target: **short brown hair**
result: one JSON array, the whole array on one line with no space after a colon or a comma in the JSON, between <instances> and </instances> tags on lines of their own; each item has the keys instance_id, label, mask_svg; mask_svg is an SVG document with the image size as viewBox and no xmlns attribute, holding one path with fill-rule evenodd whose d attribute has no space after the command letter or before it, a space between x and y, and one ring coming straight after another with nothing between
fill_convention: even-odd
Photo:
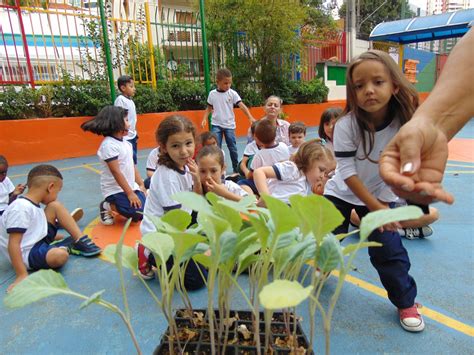
<instances>
[{"instance_id":1,"label":"short brown hair","mask_svg":"<svg viewBox=\"0 0 474 355\"><path fill-rule=\"evenodd\" d=\"M306 125L302 122L295 122L291 124L290 125L288 130L289 132L289 134L301 133L305 135L306 135Z\"/></svg>"},{"instance_id":2,"label":"short brown hair","mask_svg":"<svg viewBox=\"0 0 474 355\"><path fill-rule=\"evenodd\" d=\"M304 174L309 170L316 161L322 160L326 160L330 161L335 159L332 154L323 144L322 139L313 139L306 142L301 145L296 153L291 158L300 171L301 170Z\"/></svg>"},{"instance_id":3,"label":"short brown hair","mask_svg":"<svg viewBox=\"0 0 474 355\"><path fill-rule=\"evenodd\" d=\"M63 177L59 170L55 167L51 165L44 164L36 166L29 171L27 178L27 184L30 188L35 180L40 177L47 177L58 178L62 180L63 180Z\"/></svg>"},{"instance_id":4,"label":"short brown hair","mask_svg":"<svg viewBox=\"0 0 474 355\"><path fill-rule=\"evenodd\" d=\"M226 78L231 78L232 76L232 74L230 70L226 68L221 68L217 71L216 76L216 80L218 81L222 80Z\"/></svg>"},{"instance_id":5,"label":"short brown hair","mask_svg":"<svg viewBox=\"0 0 474 355\"><path fill-rule=\"evenodd\" d=\"M270 119L265 119L259 120L255 130L255 135L262 144L270 144L275 141L276 135L276 127Z\"/></svg>"}]
</instances>

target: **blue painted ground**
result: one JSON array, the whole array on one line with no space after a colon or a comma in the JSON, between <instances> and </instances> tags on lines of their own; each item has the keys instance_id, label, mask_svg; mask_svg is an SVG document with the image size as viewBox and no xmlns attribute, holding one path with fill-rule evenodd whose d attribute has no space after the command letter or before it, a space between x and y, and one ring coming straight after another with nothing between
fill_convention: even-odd
<instances>
[{"instance_id":1,"label":"blue painted ground","mask_svg":"<svg viewBox=\"0 0 474 355\"><path fill-rule=\"evenodd\" d=\"M418 284L418 301L426 307L461 322L461 326L472 333L474 325L474 276L473 272L474 220L473 201L474 163L458 163L466 167L447 168L465 172L454 174L447 172L444 185L457 197L454 206L438 205L442 218L434 225L435 234L427 240L404 241L412 262L412 273ZM117 316L95 305L79 312L80 300L67 297L53 297L19 310L9 310L0 304L0 353L5 354L93 354L97 353L125 354L134 353L134 347L122 322ZM410 334L400 328L395 308L386 299L352 284L346 283L334 315L331 343L331 352L335 354L376 353L410 353L464 354L473 353L474 343L473 337L426 317L426 328L422 334ZM100 170L95 156L50 162L62 170L65 184L59 199L70 209L81 206L86 214L79 224L83 229L97 216L100 199L99 175L80 166L87 163ZM122 306L117 272L112 265L99 259L72 257L61 272L72 290L88 295L105 288L104 299ZM164 318L138 279L126 273L127 287L134 328L143 351L148 354L153 351L166 327ZM373 285L382 286L364 251L355 260L356 270L352 275ZM0 294L4 294L14 275L10 265L0 258ZM26 181L26 174L33 165L10 166L9 175L15 184ZM190 293L194 308L206 308L206 290ZM320 319L316 323L317 353L324 353L324 341ZM472 120L457 137L474 139L474 123ZM298 310L303 317L304 330L308 335L309 329L307 305L303 304ZM247 309L245 302L237 294L233 301L233 309ZM139 167L142 174L149 149L139 152ZM336 285L333 278L324 289L322 297L327 299ZM239 280L243 288L247 289L246 276ZM151 282L152 288L159 293L158 283ZM242 154L244 143L241 139L238 153ZM313 127L307 137L314 137L316 133ZM176 298L176 308L181 305Z\"/></svg>"}]
</instances>

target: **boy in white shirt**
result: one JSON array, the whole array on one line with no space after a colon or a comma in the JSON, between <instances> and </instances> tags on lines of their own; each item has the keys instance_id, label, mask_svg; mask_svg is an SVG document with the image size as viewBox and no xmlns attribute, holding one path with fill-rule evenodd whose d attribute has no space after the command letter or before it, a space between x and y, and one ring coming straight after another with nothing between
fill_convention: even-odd
<instances>
[{"instance_id":1,"label":"boy in white shirt","mask_svg":"<svg viewBox=\"0 0 474 355\"><path fill-rule=\"evenodd\" d=\"M56 268L63 266L68 261L69 253L88 257L100 254L101 250L88 236L83 234L67 210L57 199L59 193L63 185L63 178L58 169L50 165L40 165L35 167L29 172L27 180L28 191L10 204L0 219L0 252L11 262L16 274L16 280L8 287L7 292L11 291L18 283L28 276L28 269L33 270ZM57 222L72 236L57 241ZM46 205L45 210L41 208L40 203Z\"/></svg>"},{"instance_id":2,"label":"boy in white shirt","mask_svg":"<svg viewBox=\"0 0 474 355\"><path fill-rule=\"evenodd\" d=\"M133 100L136 90L132 77L127 75L121 75L117 81L117 85L121 94L115 99L114 106L122 107L128 111L128 121L130 125L127 136L123 138L127 140L132 144L133 152L133 160L135 165L137 165L137 145L138 135L136 130L137 118L136 108L135 104Z\"/></svg>"},{"instance_id":3,"label":"boy in white shirt","mask_svg":"<svg viewBox=\"0 0 474 355\"><path fill-rule=\"evenodd\" d=\"M15 187L12 182L7 176L8 170L9 165L7 159L2 155L0 155L0 216L1 216L9 204L15 200L18 196L22 194L25 188L25 185L19 184Z\"/></svg>"},{"instance_id":4,"label":"boy in white shirt","mask_svg":"<svg viewBox=\"0 0 474 355\"><path fill-rule=\"evenodd\" d=\"M276 128L273 124L270 119L263 119L257 122L255 130L255 142L262 148L256 152L251 163L251 171L264 166L271 166L276 163L286 161L290 158L290 154L287 145L281 142L277 143L275 142L276 136ZM238 182L245 191L250 194L258 194L258 191L253 180L254 179L246 179Z\"/></svg>"},{"instance_id":5,"label":"boy in white shirt","mask_svg":"<svg viewBox=\"0 0 474 355\"><path fill-rule=\"evenodd\" d=\"M222 148L222 137L225 136L225 140L229 150L233 168L233 172L238 172L238 154L235 135L236 122L233 107L238 106L248 118L251 123L255 121L248 108L242 101L237 92L231 89L232 79L232 74L229 69L222 68L217 71L216 77L217 85L217 89L212 90L209 94L207 101L207 107L203 116L202 124L203 129L211 112L212 112L212 120L211 131L217 134L218 142L218 146Z\"/></svg>"},{"instance_id":6,"label":"boy in white shirt","mask_svg":"<svg viewBox=\"0 0 474 355\"><path fill-rule=\"evenodd\" d=\"M306 127L304 123L302 122L295 122L289 125L289 136L290 146L288 147L290 154L291 155L297 152L300 146L304 143L306 135Z\"/></svg>"}]
</instances>

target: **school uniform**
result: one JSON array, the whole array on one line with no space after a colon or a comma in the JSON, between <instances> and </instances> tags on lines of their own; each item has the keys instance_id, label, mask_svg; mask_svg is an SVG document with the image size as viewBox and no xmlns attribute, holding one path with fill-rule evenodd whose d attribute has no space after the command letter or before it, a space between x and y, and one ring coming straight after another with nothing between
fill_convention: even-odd
<instances>
[{"instance_id":1,"label":"school uniform","mask_svg":"<svg viewBox=\"0 0 474 355\"><path fill-rule=\"evenodd\" d=\"M353 208L362 219L369 211L362 201L352 192L345 182L347 178L357 175L364 184L370 193L380 200L387 203L396 202L398 198L380 177L378 161L383 150L388 143L398 131L400 127L400 121L396 118L379 128L375 131L374 146L369 156L372 161L366 159L359 128L353 115L349 114L338 120L334 132L334 148L337 165L335 175L326 183L324 194L337 207L344 217L344 222L333 233L347 233L351 212ZM377 229L369 236L369 240L382 243L383 247L372 247L368 250L371 262L378 272L382 283L387 291L390 301L398 308L407 308L413 306L417 291L416 284L413 278L409 275L410 261L406 250L402 244L400 236L397 232L386 231L382 233ZM364 132L368 146L368 132Z\"/></svg>"},{"instance_id":2,"label":"school uniform","mask_svg":"<svg viewBox=\"0 0 474 355\"><path fill-rule=\"evenodd\" d=\"M7 176L1 183L0 181L0 216L2 215L4 211L7 207L9 202L10 194L15 190L15 186Z\"/></svg>"},{"instance_id":3,"label":"school uniform","mask_svg":"<svg viewBox=\"0 0 474 355\"><path fill-rule=\"evenodd\" d=\"M115 100L114 105L115 106L121 107L129 111L127 116L130 127L127 136L123 138L129 141L132 145L133 149L133 159L135 166L137 163L137 145L138 135L136 129L137 118L136 107L133 99L122 94L119 94Z\"/></svg>"},{"instance_id":4,"label":"school uniform","mask_svg":"<svg viewBox=\"0 0 474 355\"><path fill-rule=\"evenodd\" d=\"M306 196L311 194L311 186L307 180L305 175L300 171L294 162L290 161L283 162L277 163L272 166L276 176L276 179L268 179L268 187L270 195L285 202L285 203L289 204L289 198L294 195L299 195Z\"/></svg>"}]
</instances>

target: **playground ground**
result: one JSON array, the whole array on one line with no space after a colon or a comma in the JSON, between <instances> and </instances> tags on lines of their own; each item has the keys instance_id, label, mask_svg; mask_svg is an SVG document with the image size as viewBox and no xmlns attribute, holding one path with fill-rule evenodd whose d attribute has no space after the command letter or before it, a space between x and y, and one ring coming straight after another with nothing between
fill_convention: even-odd
<instances>
[{"instance_id":1,"label":"playground ground","mask_svg":"<svg viewBox=\"0 0 474 355\"><path fill-rule=\"evenodd\" d=\"M355 269L347 279L334 314L331 338L331 353L336 354L414 353L445 354L472 354L474 347L474 208L474 119L450 142L450 155L444 182L445 187L454 194L456 201L453 206L437 204L441 217L433 226L435 233L427 239L403 241L409 253L412 265L411 272L418 284L418 302L422 304L426 325L425 331L418 334L408 333L399 326L396 309L389 302L365 251L360 252L355 261ZM129 354L135 351L126 329L119 317L95 305L79 311L80 300L61 296L46 299L21 309L11 310L0 304L0 354ZM59 199L69 208L83 207L85 214L79 224L102 246L117 241L123 222L111 227L101 226L98 221L98 206L101 199L99 183L100 165L95 156L49 162L61 170L64 177L64 187ZM90 259L72 256L61 273L72 290L88 295L104 289L103 298L120 306L122 301L117 272L114 266L100 258ZM153 352L166 328L165 319L138 279L126 272L126 281L134 329L143 352L148 355ZM4 295L8 286L14 279L14 272L6 260L0 258L0 294ZM34 164L9 167L9 176L15 184L25 182L27 173ZM207 300L206 289L190 293L194 308L205 308ZM324 341L321 322L318 318L316 326L316 353L324 353ZM303 318L303 330L308 334L309 326L307 303L298 306L298 312ZM139 170L145 175L145 164L149 149L139 151ZM321 296L327 298L335 286L335 278L331 278ZM245 302L236 295L233 301L233 309L247 309ZM131 243L138 234L138 224L131 228L127 240ZM316 128L310 128L308 138L316 137ZM241 156L245 142L240 138L238 146ZM158 293L159 284L155 280L149 284ZM247 290L246 275L238 281ZM176 307L180 306L177 298Z\"/></svg>"}]
</instances>

